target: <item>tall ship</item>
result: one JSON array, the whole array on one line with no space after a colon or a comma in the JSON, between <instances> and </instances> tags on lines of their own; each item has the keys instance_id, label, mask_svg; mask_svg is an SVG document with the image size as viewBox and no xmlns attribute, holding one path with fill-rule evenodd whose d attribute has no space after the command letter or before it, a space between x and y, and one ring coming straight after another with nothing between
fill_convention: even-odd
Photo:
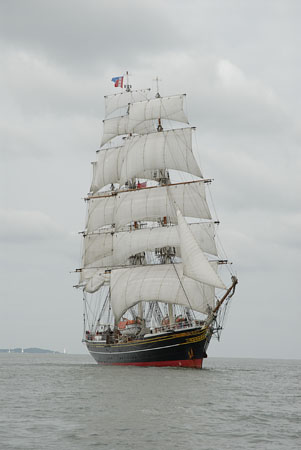
<instances>
[{"instance_id":1,"label":"tall ship","mask_svg":"<svg viewBox=\"0 0 301 450\"><path fill-rule=\"evenodd\" d=\"M192 145L195 128L190 126L184 110L185 95L160 96L157 78L157 89L133 90L127 75L111 79L119 92L105 96L105 114L101 144L93 168L93 175L90 190L86 198L87 206L86 226L83 232L82 263L78 287L83 290L84 315L84 331L83 340L88 350L97 363L104 365L166 366L201 368L212 336L219 337L229 300L233 296L237 282L226 259L221 257L216 244L216 229L219 223L212 218L206 195L211 180L204 178L197 160L198 156ZM229 281L225 285L219 270L226 266L229 270Z\"/></svg>"}]
</instances>

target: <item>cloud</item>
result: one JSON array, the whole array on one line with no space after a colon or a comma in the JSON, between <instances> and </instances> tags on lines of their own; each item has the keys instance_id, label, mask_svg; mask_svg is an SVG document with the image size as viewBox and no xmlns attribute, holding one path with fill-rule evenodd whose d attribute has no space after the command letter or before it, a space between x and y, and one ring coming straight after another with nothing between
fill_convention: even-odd
<instances>
[{"instance_id":1,"label":"cloud","mask_svg":"<svg viewBox=\"0 0 301 450\"><path fill-rule=\"evenodd\" d=\"M157 3L158 9L144 2L130 0L125 3L119 0L113 2L106 0L100 2L96 0L89 0L84 3L79 0L65 0L63 3L57 0L44 3L34 0L30 0L25 3L21 0L2 4L2 19L0 28L2 39L11 45L25 50L29 49L39 55L44 55L49 59L70 68L75 65L77 71L89 72L92 68L99 67L104 68L103 60L108 65L116 66L116 60L120 66L130 65L143 54L155 53L169 47L171 43L181 45L181 31L160 13L159 3Z\"/></svg>"},{"instance_id":2,"label":"cloud","mask_svg":"<svg viewBox=\"0 0 301 450\"><path fill-rule=\"evenodd\" d=\"M2 210L0 212L0 232L1 240L7 243L11 242L16 243L30 243L43 240L45 241L60 240L65 237L65 233L52 219L41 211L11 210Z\"/></svg>"},{"instance_id":3,"label":"cloud","mask_svg":"<svg viewBox=\"0 0 301 450\"><path fill-rule=\"evenodd\" d=\"M285 214L281 215L276 211L267 214L263 211L251 212L253 211L236 211L230 220L229 215L225 215L225 220L222 220L220 228L217 232L218 242L225 250L226 254L222 256L234 262L236 267L242 272L246 274L253 272L271 273L276 273L284 279L289 272L290 275L298 273L298 263L301 247L301 239L299 230L301 229L301 217L300 213Z\"/></svg>"},{"instance_id":4,"label":"cloud","mask_svg":"<svg viewBox=\"0 0 301 450\"><path fill-rule=\"evenodd\" d=\"M271 163L269 151L265 154L266 149L263 146L261 156L257 156L256 151L238 150L235 146L231 150L223 148L223 144L221 140L218 147L208 149L204 158L212 168L215 180L213 190L219 190L219 203L226 206L229 210L251 211L256 215L258 211L264 211L267 215L276 211L281 211L281 214L286 214L290 212L299 211L300 197L300 180L298 174L292 171L292 175L287 178L286 173L285 154L282 159L279 156L279 149L277 149L278 157ZM300 161L296 160L296 167L300 166Z\"/></svg>"},{"instance_id":5,"label":"cloud","mask_svg":"<svg viewBox=\"0 0 301 450\"><path fill-rule=\"evenodd\" d=\"M94 117L99 114L102 106L100 102L98 110L96 107L97 103L92 101L98 94L103 80L94 76L88 75L72 74L67 71L61 66L52 63L42 56L38 56L30 51L25 51L18 48L9 50L2 44L2 57L4 62L0 77L1 84L6 89L2 91L5 98L6 116L16 112L25 117L39 117L42 115L60 117L61 119L72 116L86 116L91 115ZM11 106L7 109L7 103Z\"/></svg>"},{"instance_id":6,"label":"cloud","mask_svg":"<svg viewBox=\"0 0 301 450\"><path fill-rule=\"evenodd\" d=\"M162 95L169 95L176 92L184 92L188 93L186 105L191 124L201 123L201 130L209 130L236 138L247 133L251 136L255 134L263 137L278 134L291 127L291 118L284 108L280 99L272 88L255 79L248 77L239 66L226 59L200 53L194 49L190 49L184 52L180 50L163 51L150 59L142 58L139 65L145 69L134 68L136 77L150 81L150 72L156 70L160 80L160 91Z\"/></svg>"}]
</instances>

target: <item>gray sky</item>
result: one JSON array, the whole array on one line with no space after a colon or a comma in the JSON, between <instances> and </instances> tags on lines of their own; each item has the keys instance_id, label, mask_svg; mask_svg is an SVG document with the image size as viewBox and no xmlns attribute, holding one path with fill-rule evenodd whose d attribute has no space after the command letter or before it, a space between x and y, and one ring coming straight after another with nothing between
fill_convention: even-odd
<instances>
[{"instance_id":1,"label":"gray sky","mask_svg":"<svg viewBox=\"0 0 301 450\"><path fill-rule=\"evenodd\" d=\"M79 353L85 351L81 343L82 323L82 294L71 287L78 278L69 272L80 265L80 239L77 232L83 228L85 217L84 197L90 186L92 161L99 146L104 107L103 95L116 92L111 79L129 70L134 88L153 87L155 77L159 75L161 95L187 92L186 106L191 125L196 126L198 149L204 176L215 179L211 189L220 222L219 237L238 274L239 283L220 343L212 342L209 356L300 358L300 295L296 285L300 275L301 214L300 99L298 83L301 77L300 44L300 23L301 3L297 0L195 0L140 1L70 0L34 1L11 0L0 4L1 164L1 308L0 347L36 346Z\"/></svg>"}]
</instances>

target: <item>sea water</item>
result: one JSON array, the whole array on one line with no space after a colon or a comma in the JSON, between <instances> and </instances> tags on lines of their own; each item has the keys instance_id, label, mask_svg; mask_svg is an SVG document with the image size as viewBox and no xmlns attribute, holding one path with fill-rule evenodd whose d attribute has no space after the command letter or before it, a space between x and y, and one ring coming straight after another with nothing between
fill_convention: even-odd
<instances>
[{"instance_id":1,"label":"sea water","mask_svg":"<svg viewBox=\"0 0 301 450\"><path fill-rule=\"evenodd\" d=\"M301 360L231 359L209 358L205 362L203 370L172 368L120 367L102 367L95 364L89 355L36 355L11 353L0 355L0 385L1 397L0 420L0 450L14 449L43 450L51 449L70 450L106 449L111 450L143 449L148 450L199 449L214 450L237 449L292 450L301 448L301 394L300 390Z\"/></svg>"}]
</instances>

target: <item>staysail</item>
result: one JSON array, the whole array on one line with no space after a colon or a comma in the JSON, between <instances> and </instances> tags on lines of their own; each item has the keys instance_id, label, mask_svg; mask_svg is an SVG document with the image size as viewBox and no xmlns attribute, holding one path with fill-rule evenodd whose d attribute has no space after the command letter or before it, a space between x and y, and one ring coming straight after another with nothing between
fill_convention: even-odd
<instances>
[{"instance_id":1,"label":"staysail","mask_svg":"<svg viewBox=\"0 0 301 450\"><path fill-rule=\"evenodd\" d=\"M180 239L181 251L181 255L183 263L183 274L195 280L220 289L226 289L226 287L212 267L198 244L187 223L184 218L179 209L177 210L178 226L178 230Z\"/></svg>"}]
</instances>

